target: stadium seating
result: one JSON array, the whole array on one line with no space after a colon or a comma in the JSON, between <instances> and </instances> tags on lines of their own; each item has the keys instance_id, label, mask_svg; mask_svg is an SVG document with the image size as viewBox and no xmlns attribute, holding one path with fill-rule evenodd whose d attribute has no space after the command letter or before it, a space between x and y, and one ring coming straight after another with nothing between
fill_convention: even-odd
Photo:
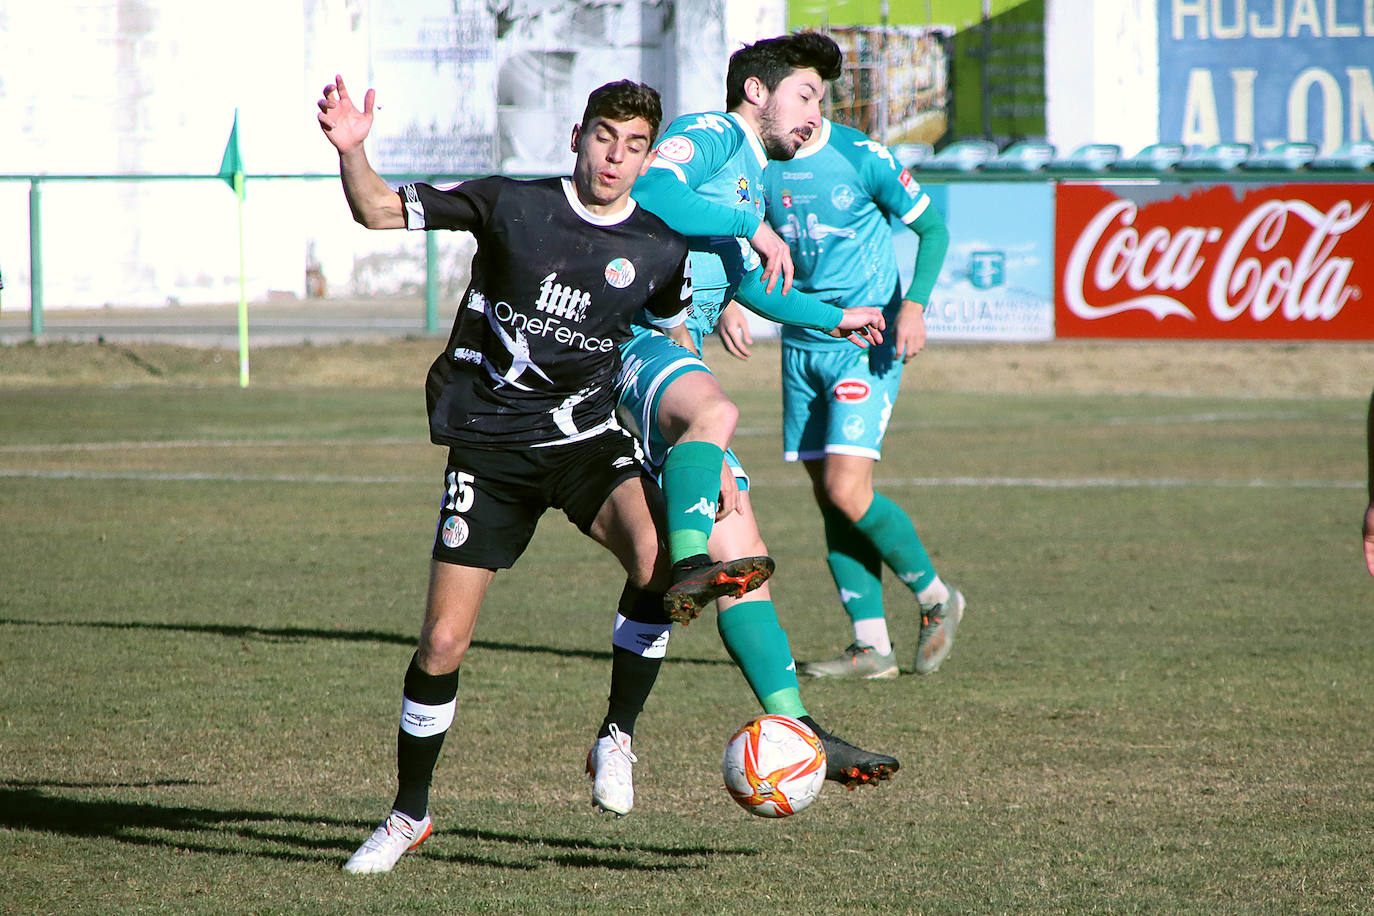
<instances>
[{"instance_id":1,"label":"stadium seating","mask_svg":"<svg viewBox=\"0 0 1374 916\"><path fill-rule=\"evenodd\" d=\"M1257 152L1240 163L1241 167L1248 170L1281 170L1294 171L1301 170L1317 156L1317 144L1305 142L1286 142L1277 145L1271 149Z\"/></svg>"},{"instance_id":2,"label":"stadium seating","mask_svg":"<svg viewBox=\"0 0 1374 916\"><path fill-rule=\"evenodd\" d=\"M1186 149L1182 144L1172 143L1156 143L1147 146L1134 156L1116 161L1109 165L1109 169L1128 171L1146 171L1163 172L1170 171L1185 155Z\"/></svg>"},{"instance_id":3,"label":"stadium seating","mask_svg":"<svg viewBox=\"0 0 1374 916\"><path fill-rule=\"evenodd\" d=\"M892 146L891 149L899 164L905 168L910 169L914 168L920 163L928 160L934 156L933 147L928 143L905 143Z\"/></svg>"},{"instance_id":4,"label":"stadium seating","mask_svg":"<svg viewBox=\"0 0 1374 916\"><path fill-rule=\"evenodd\" d=\"M1330 171L1361 170L1369 168L1374 162L1374 142L1355 142L1343 144L1329 155L1316 157L1307 165L1311 170Z\"/></svg>"},{"instance_id":5,"label":"stadium seating","mask_svg":"<svg viewBox=\"0 0 1374 916\"><path fill-rule=\"evenodd\" d=\"M1250 143L1232 142L1225 142L1212 145L1204 148L1191 150L1172 167L1179 172L1212 172L1229 171L1236 168L1253 154L1253 147Z\"/></svg>"},{"instance_id":6,"label":"stadium seating","mask_svg":"<svg viewBox=\"0 0 1374 916\"><path fill-rule=\"evenodd\" d=\"M1080 146L1067 155L1054 160L1051 165L1056 171L1091 173L1101 172L1120 159L1122 154L1122 149L1118 144L1100 143L1088 143Z\"/></svg>"},{"instance_id":7,"label":"stadium seating","mask_svg":"<svg viewBox=\"0 0 1374 916\"><path fill-rule=\"evenodd\" d=\"M997 146L993 142L985 140L964 140L951 143L932 157L915 165L918 171L973 172L997 154Z\"/></svg>"},{"instance_id":8,"label":"stadium seating","mask_svg":"<svg viewBox=\"0 0 1374 916\"><path fill-rule=\"evenodd\" d=\"M1001 153L981 165L980 172L1034 172L1045 168L1053 160L1056 151L1054 146L1046 142L1030 141L1024 141L1013 144Z\"/></svg>"}]
</instances>

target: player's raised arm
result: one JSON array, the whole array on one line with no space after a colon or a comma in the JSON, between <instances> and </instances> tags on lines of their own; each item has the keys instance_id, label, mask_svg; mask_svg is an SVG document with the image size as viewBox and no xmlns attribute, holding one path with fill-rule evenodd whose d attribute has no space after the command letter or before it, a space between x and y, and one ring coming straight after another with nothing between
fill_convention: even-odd
<instances>
[{"instance_id":1,"label":"player's raised arm","mask_svg":"<svg viewBox=\"0 0 1374 916\"><path fill-rule=\"evenodd\" d=\"M860 307L842 308L796 290L785 296L778 287L771 292L764 285L762 268L757 267L742 278L736 293L736 299L744 306L768 319L781 323L826 332L838 337L845 337L860 347L881 343L886 325L882 310L875 307Z\"/></svg>"},{"instance_id":2,"label":"player's raised arm","mask_svg":"<svg viewBox=\"0 0 1374 916\"><path fill-rule=\"evenodd\" d=\"M365 94L363 110L359 110L350 97L341 76L336 76L334 82L324 87L322 98L317 102L320 112L317 119L326 137L338 152L341 178L346 198L355 221L366 227L375 229L404 228L405 222L400 198L372 168L366 157L364 143L373 123L375 91L369 88Z\"/></svg>"}]
</instances>

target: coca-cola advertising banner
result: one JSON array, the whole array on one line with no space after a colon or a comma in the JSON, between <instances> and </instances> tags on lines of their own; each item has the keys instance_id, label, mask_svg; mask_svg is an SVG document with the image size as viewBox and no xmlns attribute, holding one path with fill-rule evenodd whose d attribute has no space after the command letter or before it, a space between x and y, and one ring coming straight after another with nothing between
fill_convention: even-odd
<instances>
[{"instance_id":1,"label":"coca-cola advertising banner","mask_svg":"<svg viewBox=\"0 0 1374 916\"><path fill-rule=\"evenodd\" d=\"M1056 213L1056 337L1216 339L1292 339L1374 340L1374 184L1112 184L1064 183L1058 189Z\"/></svg>"}]
</instances>

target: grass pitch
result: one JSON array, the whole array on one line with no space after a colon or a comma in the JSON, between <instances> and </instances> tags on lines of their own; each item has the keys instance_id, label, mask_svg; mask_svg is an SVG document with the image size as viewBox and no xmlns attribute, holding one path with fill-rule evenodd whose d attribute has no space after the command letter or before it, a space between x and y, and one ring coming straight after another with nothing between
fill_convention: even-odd
<instances>
[{"instance_id":1,"label":"grass pitch","mask_svg":"<svg viewBox=\"0 0 1374 916\"><path fill-rule=\"evenodd\" d=\"M903 772L881 789L828 789L806 813L780 822L752 818L727 799L718 772L724 740L756 707L707 618L675 633L660 683L637 729L637 810L623 821L594 815L582 762L606 702L610 616L620 584L613 560L551 513L517 569L497 577L462 676L457 717L435 777L435 836L387 877L348 877L338 867L384 814L391 795L400 680L417 632L444 453L426 442L419 382L434 342L364 350L368 377L315 388L299 367L319 362L321 349L264 353L247 392L213 376L213 357L164 347L98 351L109 378L87 387L57 387L49 359L93 354L56 347L5 353L30 379L0 387L0 913L785 912L866 913L1362 913L1374 908L1374 689L1369 678L1374 590L1359 556L1366 398L1094 393L1080 383L983 392L970 374L928 391L913 372L888 436L878 488L910 510L942 573L970 602L955 652L936 676L870 683L804 682L803 695L816 718L843 737L902 757ZM833 655L851 640L824 564L820 524L800 470L780 463L775 349L761 344L753 368L713 359L743 411L737 449L754 475L756 509L779 570L773 591L798 659ZM899 658L909 667L918 622L904 588L890 582L886 597ZM1081 352L1063 348L1059 370L1070 372Z\"/></svg>"}]
</instances>

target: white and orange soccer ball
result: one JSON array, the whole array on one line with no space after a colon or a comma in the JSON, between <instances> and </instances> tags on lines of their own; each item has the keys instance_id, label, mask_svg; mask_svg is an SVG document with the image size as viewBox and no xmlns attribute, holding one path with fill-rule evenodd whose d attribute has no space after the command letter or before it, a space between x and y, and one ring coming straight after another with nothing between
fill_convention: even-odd
<instances>
[{"instance_id":1,"label":"white and orange soccer ball","mask_svg":"<svg viewBox=\"0 0 1374 916\"><path fill-rule=\"evenodd\" d=\"M780 715L763 715L748 722L733 734L726 745L722 769L725 785L733 799L752 814L765 817L787 817L808 807L820 794L826 773L826 755L819 738L806 724L794 718Z\"/></svg>"}]
</instances>

